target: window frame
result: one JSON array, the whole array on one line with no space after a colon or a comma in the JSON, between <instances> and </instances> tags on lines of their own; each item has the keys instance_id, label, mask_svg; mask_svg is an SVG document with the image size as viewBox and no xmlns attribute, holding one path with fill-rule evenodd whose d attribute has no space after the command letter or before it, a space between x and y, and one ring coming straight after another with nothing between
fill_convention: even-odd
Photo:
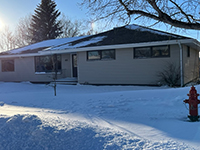
<instances>
[{"instance_id":1,"label":"window frame","mask_svg":"<svg viewBox=\"0 0 200 150\"><path fill-rule=\"evenodd\" d=\"M15 60L13 59L4 59L2 60L1 61L1 71L4 72L15 72ZM10 64L14 66L10 67L13 69L10 70L6 70L4 66L6 62L7 64L9 62L12 61L12 64ZM7 66L6 68L8 68Z\"/></svg>"},{"instance_id":2,"label":"window frame","mask_svg":"<svg viewBox=\"0 0 200 150\"><path fill-rule=\"evenodd\" d=\"M154 46L140 47L133 48L133 55L134 53L133 58L136 59L141 59L156 58L166 58L170 57L170 45L163 45L161 46ZM150 55L145 57L145 56L142 57L136 56L136 50L138 49L142 49L143 48L148 48L150 52ZM167 51L168 49L168 55L164 55L162 54L162 50L157 50L159 51L159 55L157 56L153 56L153 54L154 48L158 48L159 47L168 47Z\"/></svg>"},{"instance_id":3,"label":"window frame","mask_svg":"<svg viewBox=\"0 0 200 150\"><path fill-rule=\"evenodd\" d=\"M53 62L52 60L54 59L54 55L46 55L42 56L37 56L34 57L35 65L35 73L38 74L42 74L55 73L54 69L53 71ZM42 57L44 58L45 57L50 57L47 59L51 59L49 60L51 61L46 64L51 63L50 66L51 68L52 66L52 69L48 70L48 69L44 69L47 68L47 66L44 68L44 65L42 68L41 66L44 64L45 65L45 62L40 62L42 61ZM57 72L60 73L61 73L62 69L62 58L60 54L58 55L57 56L57 60L59 60L58 64L58 68ZM38 59L37 61L38 58L39 60L39 64L37 64ZM39 70L38 67L40 67L40 68Z\"/></svg>"},{"instance_id":4,"label":"window frame","mask_svg":"<svg viewBox=\"0 0 200 150\"><path fill-rule=\"evenodd\" d=\"M110 49L106 50L99 50L87 51L87 61L92 61L105 60L115 60L116 58L116 50L114 49ZM102 55L103 52L107 52L105 51L113 51L114 52L113 57L107 58L103 58ZM90 59L89 57L89 53L91 53L92 52L98 52L99 54L99 58L95 59Z\"/></svg>"}]
</instances>

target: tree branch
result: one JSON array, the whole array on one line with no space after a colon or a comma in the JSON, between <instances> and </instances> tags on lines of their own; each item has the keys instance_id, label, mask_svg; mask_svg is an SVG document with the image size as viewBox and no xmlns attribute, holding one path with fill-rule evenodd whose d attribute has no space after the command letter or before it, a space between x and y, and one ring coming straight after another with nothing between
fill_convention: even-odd
<instances>
[{"instance_id":1,"label":"tree branch","mask_svg":"<svg viewBox=\"0 0 200 150\"><path fill-rule=\"evenodd\" d=\"M193 29L200 30L200 23L182 22L183 21L173 19L168 15L160 10L155 1L156 0L147 0L147 1L153 8L158 14L158 16L152 14L139 10L129 10L128 14L129 13L131 15L135 14L139 14L149 18L151 18L158 21L162 21L163 22L171 25L176 27L188 29Z\"/></svg>"},{"instance_id":2,"label":"tree branch","mask_svg":"<svg viewBox=\"0 0 200 150\"><path fill-rule=\"evenodd\" d=\"M129 10L129 14L131 15L135 14L139 14L143 16L151 18L157 20L159 20L159 17L155 15L149 13L139 10Z\"/></svg>"},{"instance_id":3,"label":"tree branch","mask_svg":"<svg viewBox=\"0 0 200 150\"><path fill-rule=\"evenodd\" d=\"M179 5L174 2L175 1L170 0L170 2L174 4L180 11L186 18L187 19L190 24L191 22L187 14L183 11Z\"/></svg>"},{"instance_id":4,"label":"tree branch","mask_svg":"<svg viewBox=\"0 0 200 150\"><path fill-rule=\"evenodd\" d=\"M123 0L118 0L123 7L124 7L127 12L127 13L130 17L129 11L130 11L127 6L126 6L124 2L121 1Z\"/></svg>"},{"instance_id":5,"label":"tree branch","mask_svg":"<svg viewBox=\"0 0 200 150\"><path fill-rule=\"evenodd\" d=\"M192 20L195 21L200 21L200 19L195 19L194 16L193 16L189 14L188 16L191 17Z\"/></svg>"},{"instance_id":6,"label":"tree branch","mask_svg":"<svg viewBox=\"0 0 200 150\"><path fill-rule=\"evenodd\" d=\"M134 16L136 20L142 16L152 19L156 21L165 23L170 25L176 27L187 29L191 29L200 30L200 21L199 16L197 12L200 8L198 0L188 1L181 2L181 4L174 0L162 0L164 1L158 0L111 0L83 0L89 4L88 7L92 12L98 16L97 18L102 19L108 18L112 20L113 19L118 19L118 20L122 18L123 21L129 18L130 20L131 16Z\"/></svg>"}]
</instances>

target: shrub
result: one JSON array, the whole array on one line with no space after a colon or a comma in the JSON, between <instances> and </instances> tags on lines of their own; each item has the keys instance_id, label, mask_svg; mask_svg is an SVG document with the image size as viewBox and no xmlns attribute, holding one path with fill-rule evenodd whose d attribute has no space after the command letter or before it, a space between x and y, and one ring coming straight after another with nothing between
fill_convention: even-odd
<instances>
[{"instance_id":1,"label":"shrub","mask_svg":"<svg viewBox=\"0 0 200 150\"><path fill-rule=\"evenodd\" d=\"M181 86L180 85L180 77L181 79L180 71L180 67L177 67L175 64L171 63L166 63L168 64L164 67L166 68L164 69L160 72L158 74L159 80L159 84L163 85L167 85L171 87Z\"/></svg>"}]
</instances>

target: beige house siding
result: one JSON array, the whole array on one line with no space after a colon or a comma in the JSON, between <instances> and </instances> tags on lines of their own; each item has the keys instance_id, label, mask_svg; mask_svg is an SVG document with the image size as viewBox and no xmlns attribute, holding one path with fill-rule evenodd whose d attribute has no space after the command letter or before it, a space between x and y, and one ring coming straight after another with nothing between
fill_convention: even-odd
<instances>
[{"instance_id":1,"label":"beige house siding","mask_svg":"<svg viewBox=\"0 0 200 150\"><path fill-rule=\"evenodd\" d=\"M92 84L133 84L154 85L158 84L159 80L157 75L167 64L171 62L177 65L179 65L179 49L178 45L174 45L170 46L170 57L164 58L156 58L138 59L134 59L133 56L133 48L127 49L116 49L116 59L114 60L104 60L88 61L87 58L87 52L79 52L78 55L78 69L79 75L78 79L81 84L85 83Z\"/></svg>"},{"instance_id":2,"label":"beige house siding","mask_svg":"<svg viewBox=\"0 0 200 150\"><path fill-rule=\"evenodd\" d=\"M78 76L78 82L81 84L87 83L90 84L130 84L151 85L155 85L159 84L159 80L158 73L165 69L169 63L173 63L177 68L180 68L180 49L178 44L174 45L170 45L170 57L160 58L148 58L138 59L134 58L134 52L133 48L115 49L115 55L116 55L114 60L103 60L87 61L87 52L77 52ZM16 58L5 58L7 59L14 59L15 67L14 72L2 72L2 68L1 60L6 59L4 58L0 58L0 81L14 81L18 82L22 81L43 82L48 82L53 80L53 74L39 74L35 73L35 64L34 57L14 57ZM190 48L190 57L187 57L187 46L182 45L183 51L183 66L184 84L189 82L194 79L199 77L199 71L198 67L199 57L199 53L196 49ZM72 54L62 54L62 72L57 76L60 78L72 77Z\"/></svg>"},{"instance_id":3,"label":"beige house siding","mask_svg":"<svg viewBox=\"0 0 200 150\"><path fill-rule=\"evenodd\" d=\"M0 61L0 70L1 74L0 77L0 81L9 81L13 82L23 81L42 82L48 82L54 80L52 79L53 75L49 73L50 74L39 74L35 73L35 64L34 57L24 57L18 58L18 57L16 58L7 58L10 59L14 59L14 66L15 68L13 72L2 72L2 68L1 60L5 60L5 58L2 58ZM62 58L62 69L63 69L62 73L58 75L58 78L71 77L71 71L70 60L71 62L70 55L68 54L63 54L61 60Z\"/></svg>"},{"instance_id":4,"label":"beige house siding","mask_svg":"<svg viewBox=\"0 0 200 150\"><path fill-rule=\"evenodd\" d=\"M184 80L184 84L185 84L193 80L198 78L199 76L199 66L198 68L199 60L199 51L194 49L190 47L190 57L187 56L187 46L183 45L183 64Z\"/></svg>"}]
</instances>

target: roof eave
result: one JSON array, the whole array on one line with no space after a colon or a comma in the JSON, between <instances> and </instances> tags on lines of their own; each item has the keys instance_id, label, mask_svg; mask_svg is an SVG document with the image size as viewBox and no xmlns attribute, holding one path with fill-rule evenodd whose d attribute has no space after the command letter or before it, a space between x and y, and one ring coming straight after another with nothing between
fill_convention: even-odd
<instances>
[{"instance_id":1,"label":"roof eave","mask_svg":"<svg viewBox=\"0 0 200 150\"><path fill-rule=\"evenodd\" d=\"M139 43L127 44L109 45L99 46L87 47L77 48L69 49L57 50L39 51L38 53L24 54L19 54L5 55L1 55L0 58L5 58L22 57L31 57L35 56L50 55L56 54L73 53L87 51L99 50L114 49L130 48L137 47L155 46L164 45L169 45L181 43L182 44L191 44L195 47L200 51L200 42L194 39L181 39L179 40L169 40L163 41L149 42Z\"/></svg>"},{"instance_id":2,"label":"roof eave","mask_svg":"<svg viewBox=\"0 0 200 150\"><path fill-rule=\"evenodd\" d=\"M0 55L0 58L11 58L18 57L16 58L29 57L38 56L43 55L47 55L45 54L36 53L33 53L29 54L16 54L4 55Z\"/></svg>"}]
</instances>

